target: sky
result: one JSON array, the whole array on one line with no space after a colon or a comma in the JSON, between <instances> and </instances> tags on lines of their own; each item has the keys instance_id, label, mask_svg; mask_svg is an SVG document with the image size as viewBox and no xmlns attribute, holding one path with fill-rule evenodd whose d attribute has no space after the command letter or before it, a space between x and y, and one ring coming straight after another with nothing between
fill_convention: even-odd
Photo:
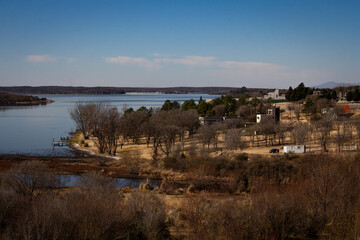
<instances>
[{"instance_id":1,"label":"sky","mask_svg":"<svg viewBox=\"0 0 360 240\"><path fill-rule=\"evenodd\" d=\"M28 0L0 0L0 86L90 86L145 87L208 86L286 88L290 86L296 87L302 81L307 86L313 86L331 81L342 83L360 83L360 1L308 0L224 0L220 1L206 0L113 0L94 1L90 0L46 0L42 1Z\"/></svg>"}]
</instances>

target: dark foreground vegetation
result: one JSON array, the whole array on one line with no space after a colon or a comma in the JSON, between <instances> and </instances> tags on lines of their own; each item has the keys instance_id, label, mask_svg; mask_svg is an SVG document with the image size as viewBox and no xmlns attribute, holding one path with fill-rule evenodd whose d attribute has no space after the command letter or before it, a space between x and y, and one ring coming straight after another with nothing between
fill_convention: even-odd
<instances>
[{"instance_id":1,"label":"dark foreground vegetation","mask_svg":"<svg viewBox=\"0 0 360 240\"><path fill-rule=\"evenodd\" d=\"M169 238L165 211L163 202L157 196L152 193L133 192L125 196L116 190L112 179L93 172L83 175L79 180L79 185L83 187L78 190L63 191L59 193L59 188L64 180L46 170L46 165L40 162L33 161L20 163L1 176L0 203L0 239L7 239L165 239Z\"/></svg>"},{"instance_id":2,"label":"dark foreground vegetation","mask_svg":"<svg viewBox=\"0 0 360 240\"><path fill-rule=\"evenodd\" d=\"M49 172L46 166L40 162L23 162L1 175L0 200L0 231L1 239L358 239L360 227L360 158L360 154L334 155L325 154L309 155L296 156L278 156L273 158L255 157L251 159L240 157L234 160L238 166L227 168L234 174L242 176L241 180L233 183L240 190L231 194L218 194L216 189L209 191L189 190L183 197L179 204L172 206L164 201L166 184L155 190L136 190L126 193L116 190L111 179L97 173L90 172L82 176L79 181L81 188L66 190L59 190L62 180ZM214 159L209 158L201 163L201 168L217 170L212 165ZM233 161L228 158L227 163Z\"/></svg>"},{"instance_id":3,"label":"dark foreground vegetation","mask_svg":"<svg viewBox=\"0 0 360 240\"><path fill-rule=\"evenodd\" d=\"M0 106L12 106L31 105L42 105L53 102L52 100L49 100L45 98L40 98L36 96L28 96L15 94L11 94L2 92L0 92Z\"/></svg>"}]
</instances>

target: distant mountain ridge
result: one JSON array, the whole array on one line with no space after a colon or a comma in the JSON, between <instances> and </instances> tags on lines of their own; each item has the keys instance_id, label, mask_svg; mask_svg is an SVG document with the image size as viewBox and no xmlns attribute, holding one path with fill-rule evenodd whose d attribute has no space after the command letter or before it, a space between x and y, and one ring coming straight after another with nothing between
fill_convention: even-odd
<instances>
[{"instance_id":1,"label":"distant mountain ridge","mask_svg":"<svg viewBox=\"0 0 360 240\"><path fill-rule=\"evenodd\" d=\"M330 81L331 82L327 82L313 87L316 88L322 89L325 88L331 88L331 89L336 87L343 86L347 87L350 86L360 85L360 83L341 83Z\"/></svg>"}]
</instances>

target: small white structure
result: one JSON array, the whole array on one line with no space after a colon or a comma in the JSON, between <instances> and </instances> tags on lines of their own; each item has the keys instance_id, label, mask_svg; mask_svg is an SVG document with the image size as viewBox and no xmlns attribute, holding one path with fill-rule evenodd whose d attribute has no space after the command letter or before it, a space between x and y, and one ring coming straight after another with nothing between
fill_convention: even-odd
<instances>
[{"instance_id":1,"label":"small white structure","mask_svg":"<svg viewBox=\"0 0 360 240\"><path fill-rule=\"evenodd\" d=\"M265 114L257 114L256 117L256 121L257 123L264 122L271 120L274 120L274 116L273 115Z\"/></svg>"},{"instance_id":2,"label":"small white structure","mask_svg":"<svg viewBox=\"0 0 360 240\"><path fill-rule=\"evenodd\" d=\"M357 145L349 145L351 146L347 145L345 146L340 146L340 150L343 151L356 151L357 149Z\"/></svg>"},{"instance_id":3,"label":"small white structure","mask_svg":"<svg viewBox=\"0 0 360 240\"><path fill-rule=\"evenodd\" d=\"M266 93L268 94L264 96L264 99L266 99L270 98L274 100L284 100L286 99L284 95L283 94L281 95L280 96L279 89L277 89L273 92Z\"/></svg>"},{"instance_id":4,"label":"small white structure","mask_svg":"<svg viewBox=\"0 0 360 240\"><path fill-rule=\"evenodd\" d=\"M306 146L304 145L290 145L288 146L284 146L283 148L283 152L286 153L305 153L306 151Z\"/></svg>"}]
</instances>

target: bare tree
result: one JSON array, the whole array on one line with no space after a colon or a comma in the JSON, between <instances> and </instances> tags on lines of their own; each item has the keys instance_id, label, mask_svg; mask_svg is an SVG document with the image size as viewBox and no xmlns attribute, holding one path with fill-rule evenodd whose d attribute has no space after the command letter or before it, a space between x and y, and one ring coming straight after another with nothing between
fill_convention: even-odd
<instances>
[{"instance_id":1,"label":"bare tree","mask_svg":"<svg viewBox=\"0 0 360 240\"><path fill-rule=\"evenodd\" d=\"M117 150L118 146L119 136L120 138L122 128L120 128L121 126L121 116L116 107L112 107L106 110L106 120L105 131L107 147L108 153L111 154L116 155Z\"/></svg>"},{"instance_id":2,"label":"bare tree","mask_svg":"<svg viewBox=\"0 0 360 240\"><path fill-rule=\"evenodd\" d=\"M179 128L176 123L176 118L173 117L173 111L177 110L170 110L168 111L159 111L152 115L149 120L148 126L149 130L147 131L151 136L152 145L153 149L153 158L157 158L160 149L168 157L172 150L175 144L175 140L179 133Z\"/></svg>"},{"instance_id":3,"label":"bare tree","mask_svg":"<svg viewBox=\"0 0 360 240\"><path fill-rule=\"evenodd\" d=\"M143 132L141 126L149 119L149 115L147 111L136 111L134 112L125 113L121 120L121 124L122 134L125 140L130 138L134 144L140 143L139 142L140 138Z\"/></svg>"},{"instance_id":4,"label":"bare tree","mask_svg":"<svg viewBox=\"0 0 360 240\"><path fill-rule=\"evenodd\" d=\"M77 127L81 132L83 135L85 139L87 139L91 131L91 127L93 119L96 109L96 104L92 103L89 103L77 102L73 108L69 110L70 116L75 122L77 126Z\"/></svg>"},{"instance_id":5,"label":"bare tree","mask_svg":"<svg viewBox=\"0 0 360 240\"><path fill-rule=\"evenodd\" d=\"M184 150L185 138L187 132L190 139L190 136L191 138L199 126L199 116L196 110L193 109L191 110L184 111L176 110L171 111L172 114L175 121L174 123L178 128L178 132L181 144L182 144L182 147Z\"/></svg>"},{"instance_id":6,"label":"bare tree","mask_svg":"<svg viewBox=\"0 0 360 240\"><path fill-rule=\"evenodd\" d=\"M93 119L91 126L92 131L94 138L95 136L94 142L98 149L101 154L107 152L115 155L118 146L118 142L120 135L120 130L121 116L116 107L112 107L108 104L102 103L96 103L96 110L94 114Z\"/></svg>"},{"instance_id":7,"label":"bare tree","mask_svg":"<svg viewBox=\"0 0 360 240\"><path fill-rule=\"evenodd\" d=\"M243 105L239 107L236 112L236 115L241 117L244 118L248 118L246 117L250 116L250 107L247 105Z\"/></svg>"},{"instance_id":8,"label":"bare tree","mask_svg":"<svg viewBox=\"0 0 360 240\"><path fill-rule=\"evenodd\" d=\"M7 173L5 179L6 184L12 188L16 193L27 198L31 198L36 195L37 196L42 196L48 193L55 188L61 187L64 182L63 181L60 176L58 176L53 173L48 171L46 164L36 161L27 161L19 164L11 168Z\"/></svg>"},{"instance_id":9,"label":"bare tree","mask_svg":"<svg viewBox=\"0 0 360 240\"><path fill-rule=\"evenodd\" d=\"M221 117L225 115L226 105L222 104L220 105L216 105L213 109L215 112L215 116Z\"/></svg>"},{"instance_id":10,"label":"bare tree","mask_svg":"<svg viewBox=\"0 0 360 240\"><path fill-rule=\"evenodd\" d=\"M233 150L240 149L245 149L247 146L246 141L243 140L242 135L240 131L236 129L228 129L225 136L225 144L226 148Z\"/></svg>"},{"instance_id":11,"label":"bare tree","mask_svg":"<svg viewBox=\"0 0 360 240\"><path fill-rule=\"evenodd\" d=\"M265 139L265 143L267 147L270 142L273 146L273 141L275 133L275 129L276 125L274 121L268 120L270 121L261 122L259 125L259 133L263 135Z\"/></svg>"},{"instance_id":12,"label":"bare tree","mask_svg":"<svg viewBox=\"0 0 360 240\"><path fill-rule=\"evenodd\" d=\"M319 136L318 139L323 151L327 151L327 145L330 140L330 135L332 128L333 123L332 120L331 115L326 115L321 119L319 120L314 123L315 130L314 134Z\"/></svg>"},{"instance_id":13,"label":"bare tree","mask_svg":"<svg viewBox=\"0 0 360 240\"><path fill-rule=\"evenodd\" d=\"M340 152L342 146L347 143L352 139L352 122L348 119L344 117L338 117L335 122L336 123L334 126L334 127L336 131L336 135L334 138L334 140L338 147L338 151Z\"/></svg>"},{"instance_id":14,"label":"bare tree","mask_svg":"<svg viewBox=\"0 0 360 240\"><path fill-rule=\"evenodd\" d=\"M310 130L309 132L309 127L307 124L303 123L298 123L293 129L290 134L293 142L295 143L293 144L305 144L305 142L308 137Z\"/></svg>"}]
</instances>

